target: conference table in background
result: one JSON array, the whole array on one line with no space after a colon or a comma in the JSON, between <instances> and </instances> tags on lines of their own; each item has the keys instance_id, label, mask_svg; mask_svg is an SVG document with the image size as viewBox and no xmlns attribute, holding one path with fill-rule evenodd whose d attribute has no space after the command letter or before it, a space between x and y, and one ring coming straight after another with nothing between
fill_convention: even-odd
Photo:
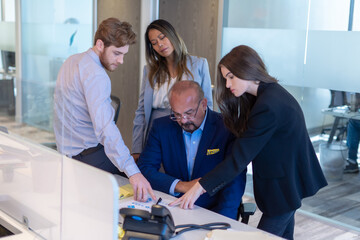
<instances>
[{"instance_id":1,"label":"conference table in background","mask_svg":"<svg viewBox=\"0 0 360 240\"><path fill-rule=\"evenodd\" d=\"M359 111L353 112L343 107L337 107L333 108L327 108L322 110L322 112L323 114L333 116L335 119L332 127L331 130L328 141L328 144L331 144L333 140L334 136L339 124L340 119L353 119L360 120L360 113Z\"/></svg>"},{"instance_id":2,"label":"conference table in background","mask_svg":"<svg viewBox=\"0 0 360 240\"><path fill-rule=\"evenodd\" d=\"M184 210L177 206L172 207L168 207L172 215L175 225L190 224L204 224L214 222L225 222L230 224L232 230L242 231L245 238L243 239L249 239L247 234L257 234L253 237L260 237L260 239L282 239L278 237L253 227L234 220L211 211L200 207L196 206L191 210ZM195 230L183 233L171 239L178 240L205 240L206 234L210 232L206 230ZM154 191L157 198L161 197L165 202L171 202L176 199L176 198L168 194L162 193L164 192ZM120 187L129 183L128 179L119 176L115 176ZM119 200L119 208L127 207L127 203L130 202L128 198ZM119 220L122 224L123 219L120 215ZM242 237L241 235L238 237Z\"/></svg>"}]
</instances>

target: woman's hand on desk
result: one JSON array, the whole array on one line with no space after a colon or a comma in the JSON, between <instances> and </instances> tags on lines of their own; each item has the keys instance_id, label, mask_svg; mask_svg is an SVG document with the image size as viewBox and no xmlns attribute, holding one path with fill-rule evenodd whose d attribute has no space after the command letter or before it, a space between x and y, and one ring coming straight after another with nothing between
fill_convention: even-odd
<instances>
[{"instance_id":1,"label":"woman's hand on desk","mask_svg":"<svg viewBox=\"0 0 360 240\"><path fill-rule=\"evenodd\" d=\"M150 195L153 200L157 199L152 189L150 184L140 172L129 177L130 184L132 185L134 192L134 198L137 202L138 201L144 202L148 200L148 194Z\"/></svg>"},{"instance_id":2,"label":"woman's hand on desk","mask_svg":"<svg viewBox=\"0 0 360 240\"><path fill-rule=\"evenodd\" d=\"M200 197L200 195L206 192L200 184L199 182L196 182L194 186L181 197L173 202L172 202L168 205L171 206L180 205L180 208L185 209L192 209L194 206L195 201Z\"/></svg>"}]
</instances>

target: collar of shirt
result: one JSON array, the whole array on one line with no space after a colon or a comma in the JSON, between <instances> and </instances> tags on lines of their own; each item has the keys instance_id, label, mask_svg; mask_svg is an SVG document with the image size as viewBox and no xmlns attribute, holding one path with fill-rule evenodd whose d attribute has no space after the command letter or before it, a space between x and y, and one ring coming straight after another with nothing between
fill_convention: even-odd
<instances>
[{"instance_id":1,"label":"collar of shirt","mask_svg":"<svg viewBox=\"0 0 360 240\"><path fill-rule=\"evenodd\" d=\"M207 116L208 111L207 110L204 118L200 126L197 130L192 133L187 132L183 130L183 137L186 153L188 173L189 180L191 180L196 156L198 148L202 135Z\"/></svg>"},{"instance_id":2,"label":"collar of shirt","mask_svg":"<svg viewBox=\"0 0 360 240\"><path fill-rule=\"evenodd\" d=\"M100 61L100 58L99 57L91 47L86 53L89 54L90 57L99 65L103 67Z\"/></svg>"},{"instance_id":3,"label":"collar of shirt","mask_svg":"<svg viewBox=\"0 0 360 240\"><path fill-rule=\"evenodd\" d=\"M204 128L205 123L207 118L208 112L208 110L206 110L206 113L204 118L199 128L192 133L188 132L187 132L184 130L182 130L183 134L189 136L190 136L195 133L195 132L200 131L202 132Z\"/></svg>"}]
</instances>

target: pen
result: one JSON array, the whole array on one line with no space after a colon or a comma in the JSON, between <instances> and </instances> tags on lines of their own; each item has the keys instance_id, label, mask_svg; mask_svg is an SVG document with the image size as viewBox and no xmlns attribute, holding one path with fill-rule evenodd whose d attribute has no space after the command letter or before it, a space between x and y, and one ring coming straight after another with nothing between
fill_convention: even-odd
<instances>
[{"instance_id":1,"label":"pen","mask_svg":"<svg viewBox=\"0 0 360 240\"><path fill-rule=\"evenodd\" d=\"M162 198L160 196L158 200L156 203L157 206L162 200Z\"/></svg>"}]
</instances>

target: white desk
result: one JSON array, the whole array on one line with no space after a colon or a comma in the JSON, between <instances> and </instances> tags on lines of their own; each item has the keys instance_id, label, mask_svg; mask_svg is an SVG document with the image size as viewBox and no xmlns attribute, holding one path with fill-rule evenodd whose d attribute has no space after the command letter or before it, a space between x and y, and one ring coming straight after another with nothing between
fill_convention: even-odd
<instances>
[{"instance_id":1,"label":"white desk","mask_svg":"<svg viewBox=\"0 0 360 240\"><path fill-rule=\"evenodd\" d=\"M35 240L40 240L44 239L38 236L33 232L28 229L23 225L16 221L0 210L0 224L2 224L6 223L10 225L10 229L8 225L4 226L10 230L15 233L15 235L11 235L4 237L4 239L9 240L26 240L30 239Z\"/></svg>"},{"instance_id":2,"label":"white desk","mask_svg":"<svg viewBox=\"0 0 360 240\"><path fill-rule=\"evenodd\" d=\"M341 118L352 119L360 120L360 112L356 112L342 111L339 109L335 108L330 108L324 109L323 108L322 113L326 115L330 115L334 117L335 118L330 134L328 141L328 144L331 144L340 120Z\"/></svg>"},{"instance_id":3,"label":"white desk","mask_svg":"<svg viewBox=\"0 0 360 240\"><path fill-rule=\"evenodd\" d=\"M56 240L79 239L94 240L103 239L116 240L118 235L118 198L119 194L118 184L113 175L84 163L68 158L49 148L31 142L14 135L0 132L0 221L11 226L3 226L16 234L3 239L16 240L33 239L37 236L41 239ZM33 231L29 231L25 226L24 220Z\"/></svg>"},{"instance_id":4,"label":"white desk","mask_svg":"<svg viewBox=\"0 0 360 240\"><path fill-rule=\"evenodd\" d=\"M168 207L173 217L175 225L186 224L202 224L214 222L226 222L231 225L231 229L236 230L248 232L257 232L265 234L272 239L282 239L280 238L250 226L226 217L216 213L200 207L196 206L191 210L185 210L177 206L173 207ZM187 232L171 239L178 240L203 240L206 236L209 231L203 230L195 230ZM155 195L167 201L172 201L176 199L176 198L170 195L157 191L155 191ZM121 177L115 176L120 186L122 186L129 183L128 179ZM119 208L126 207L122 202L126 202L126 199L119 201ZM119 217L119 221L122 222L123 221L122 217Z\"/></svg>"}]
</instances>

